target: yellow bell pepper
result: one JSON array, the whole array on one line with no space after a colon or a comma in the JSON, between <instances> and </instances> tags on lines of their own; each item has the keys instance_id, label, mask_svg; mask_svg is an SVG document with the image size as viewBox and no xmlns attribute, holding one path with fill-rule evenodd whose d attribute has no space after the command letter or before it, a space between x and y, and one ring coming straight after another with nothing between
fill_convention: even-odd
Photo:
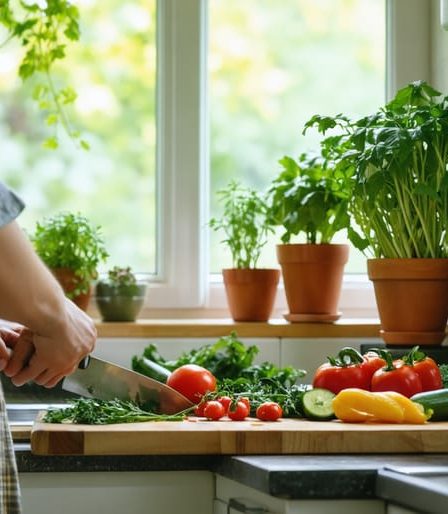
<instances>
[{"instance_id":1,"label":"yellow bell pepper","mask_svg":"<svg viewBox=\"0 0 448 514\"><path fill-rule=\"evenodd\" d=\"M425 412L424 408L421 404L412 401L408 398L401 394L393 391L388 391L379 394L387 395L390 399L391 398L399 404L404 410L404 417L403 422L413 424L422 424L430 418L432 414L432 410Z\"/></svg>"},{"instance_id":2,"label":"yellow bell pepper","mask_svg":"<svg viewBox=\"0 0 448 514\"><path fill-rule=\"evenodd\" d=\"M422 424L429 418L420 407L420 406L399 393L391 392L372 392L355 388L349 388L339 392L333 400L332 404L336 417L343 421L352 423L367 422L402 423Z\"/></svg>"}]
</instances>

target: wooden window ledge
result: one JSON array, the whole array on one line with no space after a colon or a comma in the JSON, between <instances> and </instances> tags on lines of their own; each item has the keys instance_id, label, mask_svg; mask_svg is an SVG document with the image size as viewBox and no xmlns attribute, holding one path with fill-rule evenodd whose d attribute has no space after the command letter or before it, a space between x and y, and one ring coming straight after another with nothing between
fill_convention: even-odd
<instances>
[{"instance_id":1,"label":"wooden window ledge","mask_svg":"<svg viewBox=\"0 0 448 514\"><path fill-rule=\"evenodd\" d=\"M97 319L98 336L105 338L170 338L219 337L228 335L234 330L239 337L268 338L378 338L380 326L378 320L370 319L342 319L334 323L290 323L281 319L273 319L268 322L235 322L230 319L142 319L135 322L103 322Z\"/></svg>"}]
</instances>

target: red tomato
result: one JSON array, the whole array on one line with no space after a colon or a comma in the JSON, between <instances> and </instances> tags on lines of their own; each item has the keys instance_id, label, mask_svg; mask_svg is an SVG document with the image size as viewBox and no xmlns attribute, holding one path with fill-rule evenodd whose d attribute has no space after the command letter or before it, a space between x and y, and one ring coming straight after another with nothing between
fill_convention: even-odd
<instances>
[{"instance_id":1,"label":"red tomato","mask_svg":"<svg viewBox=\"0 0 448 514\"><path fill-rule=\"evenodd\" d=\"M348 388L358 388L368 390L370 389L370 379L361 364L343 366L333 365L329 363L325 363L318 368L313 379L313 388L320 388L329 390L336 394L342 390Z\"/></svg>"},{"instance_id":2,"label":"red tomato","mask_svg":"<svg viewBox=\"0 0 448 514\"><path fill-rule=\"evenodd\" d=\"M225 414L225 410L223 405L218 401L217 400L213 400L205 403L204 412L204 416L210 420L218 420L222 418Z\"/></svg>"},{"instance_id":3,"label":"red tomato","mask_svg":"<svg viewBox=\"0 0 448 514\"><path fill-rule=\"evenodd\" d=\"M194 364L187 364L178 368L172 372L167 381L167 385L178 391L191 401L195 403L199 402L204 394L207 392L216 390L216 379L209 370Z\"/></svg>"},{"instance_id":4,"label":"red tomato","mask_svg":"<svg viewBox=\"0 0 448 514\"><path fill-rule=\"evenodd\" d=\"M257 408L256 413L256 417L261 420L266 421L275 421L282 417L283 412L281 407L278 403L274 402L264 402Z\"/></svg>"},{"instance_id":5,"label":"red tomato","mask_svg":"<svg viewBox=\"0 0 448 514\"><path fill-rule=\"evenodd\" d=\"M428 391L440 389L443 387L441 374L438 366L433 359L429 357L426 357L422 360L413 363L413 370L419 375L422 385L422 391Z\"/></svg>"},{"instance_id":6,"label":"red tomato","mask_svg":"<svg viewBox=\"0 0 448 514\"><path fill-rule=\"evenodd\" d=\"M230 403L229 409L227 414L230 419L234 421L240 421L245 419L249 414L249 409L247 405L247 404L242 401L237 401L235 405L231 404Z\"/></svg>"},{"instance_id":7,"label":"red tomato","mask_svg":"<svg viewBox=\"0 0 448 514\"><path fill-rule=\"evenodd\" d=\"M223 397L219 397L218 400L223 406L225 411L225 413L227 413L229 406L232 401L232 399L228 396L221 396Z\"/></svg>"},{"instance_id":8,"label":"red tomato","mask_svg":"<svg viewBox=\"0 0 448 514\"><path fill-rule=\"evenodd\" d=\"M385 366L386 366L386 361L379 356L376 352L370 351L363 355L364 362L360 366L366 371L366 375L370 377L370 382L375 371Z\"/></svg>"},{"instance_id":9,"label":"red tomato","mask_svg":"<svg viewBox=\"0 0 448 514\"><path fill-rule=\"evenodd\" d=\"M409 398L414 395L422 391L422 384L419 375L414 370L412 366L404 365L400 365L389 370L385 368L378 369L373 375L371 385L371 390L375 392L382 391L394 391L400 393Z\"/></svg>"}]
</instances>

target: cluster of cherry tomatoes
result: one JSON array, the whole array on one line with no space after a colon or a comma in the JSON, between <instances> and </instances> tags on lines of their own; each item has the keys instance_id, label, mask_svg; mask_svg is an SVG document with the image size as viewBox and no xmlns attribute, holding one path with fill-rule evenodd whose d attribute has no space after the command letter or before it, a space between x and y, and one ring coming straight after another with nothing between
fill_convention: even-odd
<instances>
[{"instance_id":1,"label":"cluster of cherry tomatoes","mask_svg":"<svg viewBox=\"0 0 448 514\"><path fill-rule=\"evenodd\" d=\"M215 392L217 387L217 383L216 379L211 372L200 366L192 364L187 364L176 369L169 377L167 381L168 385L182 394L192 402L197 404L194 415L216 421L226 416L233 421L241 421L245 419L250 415L251 407L249 399L245 397L232 398L228 396L220 396L216 399L203 401L202 398L209 393ZM282 407L276 402L264 402L256 408L256 416L259 420L268 421L275 421L283 416Z\"/></svg>"},{"instance_id":2,"label":"cluster of cherry tomatoes","mask_svg":"<svg viewBox=\"0 0 448 514\"><path fill-rule=\"evenodd\" d=\"M214 400L210 400L204 401L198 404L195 410L195 416L204 417L210 420L215 421L219 420L226 416L233 421L243 421L249 416L251 409L250 400L245 397L232 398L228 396L221 396ZM256 416L259 420L266 421L275 421L282 417L283 412L281 406L275 402L264 402L257 407L256 412Z\"/></svg>"}]
</instances>

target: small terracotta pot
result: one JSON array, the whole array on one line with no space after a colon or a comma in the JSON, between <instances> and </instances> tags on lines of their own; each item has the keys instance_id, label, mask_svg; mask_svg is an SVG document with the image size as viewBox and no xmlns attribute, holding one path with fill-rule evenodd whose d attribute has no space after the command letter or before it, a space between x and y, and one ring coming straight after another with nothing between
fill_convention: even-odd
<instances>
[{"instance_id":1,"label":"small terracotta pot","mask_svg":"<svg viewBox=\"0 0 448 514\"><path fill-rule=\"evenodd\" d=\"M342 282L344 267L348 259L349 251L348 245L342 244L282 244L277 246L277 257L282 269L286 297L290 313L285 318L294 321L332 321L338 318L338 305Z\"/></svg>"},{"instance_id":2,"label":"small terracotta pot","mask_svg":"<svg viewBox=\"0 0 448 514\"><path fill-rule=\"evenodd\" d=\"M387 345L438 345L442 343L445 337L445 333L448 316L448 259L369 259L367 263L368 267L368 276L373 282L381 326L381 336Z\"/></svg>"},{"instance_id":3,"label":"small terracotta pot","mask_svg":"<svg viewBox=\"0 0 448 514\"><path fill-rule=\"evenodd\" d=\"M271 315L274 303L281 270L273 269L238 269L234 268L222 270L229 309L232 317L236 321L267 321Z\"/></svg>"},{"instance_id":4,"label":"small terracotta pot","mask_svg":"<svg viewBox=\"0 0 448 514\"><path fill-rule=\"evenodd\" d=\"M60 284L65 293L71 293L76 287L79 282L79 278L75 275L74 271L68 268L55 268L50 270ZM80 309L86 311L91 297L92 292L92 288L90 287L89 292L81 294L71 299Z\"/></svg>"}]
</instances>

